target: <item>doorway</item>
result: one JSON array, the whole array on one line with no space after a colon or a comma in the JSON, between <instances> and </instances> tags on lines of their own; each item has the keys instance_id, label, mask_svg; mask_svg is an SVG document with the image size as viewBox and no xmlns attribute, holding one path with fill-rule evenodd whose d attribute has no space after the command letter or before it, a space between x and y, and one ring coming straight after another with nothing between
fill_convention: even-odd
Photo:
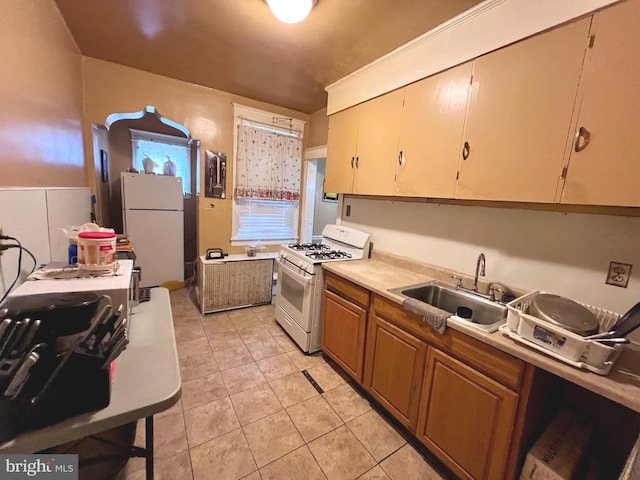
<instances>
[{"instance_id":1,"label":"doorway","mask_svg":"<svg viewBox=\"0 0 640 480\"><path fill-rule=\"evenodd\" d=\"M95 158L96 171L100 178L97 199L98 205L97 212L100 225L112 228L117 232L123 232L123 218L120 174L133 168L143 170L135 159L134 150L137 139L132 136L135 131L142 137L147 136L161 145L164 137L182 145L188 152L183 160L183 167L188 169L189 175L181 175L180 165L175 167L176 172L164 172L162 161L165 157L154 150L150 155L157 158L155 163L160 164L152 173L160 175L180 175L183 179L183 198L184 268L184 278L189 278L193 273L197 251L197 210L199 189L200 141L192 138L187 128L160 115L154 107L148 106L141 112L112 114L106 119L106 126L94 125L94 151L99 152ZM100 157L109 159L100 163Z\"/></svg>"},{"instance_id":2,"label":"doorway","mask_svg":"<svg viewBox=\"0 0 640 480\"><path fill-rule=\"evenodd\" d=\"M325 225L336 223L338 215L338 201L333 192L324 192L324 182L326 170L326 147L308 149L305 153L305 172L303 202L300 235L301 243L320 242L322 235L322 231Z\"/></svg>"}]
</instances>

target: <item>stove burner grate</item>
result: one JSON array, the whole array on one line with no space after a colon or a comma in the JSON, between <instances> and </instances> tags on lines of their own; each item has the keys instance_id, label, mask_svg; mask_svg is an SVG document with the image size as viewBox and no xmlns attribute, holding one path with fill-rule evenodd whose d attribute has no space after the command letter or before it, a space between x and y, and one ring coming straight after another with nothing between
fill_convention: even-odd
<instances>
[{"instance_id":1,"label":"stove burner grate","mask_svg":"<svg viewBox=\"0 0 640 480\"><path fill-rule=\"evenodd\" d=\"M316 251L329 250L329 246L325 244L309 243L302 244L290 244L287 246L293 250L300 251Z\"/></svg>"},{"instance_id":2,"label":"stove burner grate","mask_svg":"<svg viewBox=\"0 0 640 480\"><path fill-rule=\"evenodd\" d=\"M306 256L314 260L326 260L347 259L352 258L352 254L347 252L336 250L332 250L330 251L311 251L306 253Z\"/></svg>"}]
</instances>

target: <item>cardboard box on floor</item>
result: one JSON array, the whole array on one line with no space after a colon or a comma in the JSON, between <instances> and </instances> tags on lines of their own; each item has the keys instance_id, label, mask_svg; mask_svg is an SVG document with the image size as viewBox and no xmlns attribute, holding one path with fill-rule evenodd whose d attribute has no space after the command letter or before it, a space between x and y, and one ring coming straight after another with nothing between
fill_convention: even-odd
<instances>
[{"instance_id":1,"label":"cardboard box on floor","mask_svg":"<svg viewBox=\"0 0 640 480\"><path fill-rule=\"evenodd\" d=\"M577 471L580 467L591 438L593 431L593 425L590 420L568 409L564 408L558 413L527 454L520 478L522 480L573 480Z\"/></svg>"}]
</instances>

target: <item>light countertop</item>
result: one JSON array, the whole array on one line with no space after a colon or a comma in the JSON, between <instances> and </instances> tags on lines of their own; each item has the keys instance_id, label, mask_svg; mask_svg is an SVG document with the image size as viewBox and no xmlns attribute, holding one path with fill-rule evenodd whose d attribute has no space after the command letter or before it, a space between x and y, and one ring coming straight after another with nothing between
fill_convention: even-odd
<instances>
[{"instance_id":1,"label":"light countertop","mask_svg":"<svg viewBox=\"0 0 640 480\"><path fill-rule=\"evenodd\" d=\"M625 345L622 353L607 377L576 368L520 344L499 332L489 334L478 329L449 322L448 327L459 331L576 384L640 413L640 346L633 344ZM435 268L430 270L425 268L412 270L381 260L372 259L340 262L330 262L322 264L325 270L341 276L377 294L401 305L404 298L387 290L427 282L435 279L444 280L443 270Z\"/></svg>"}]
</instances>

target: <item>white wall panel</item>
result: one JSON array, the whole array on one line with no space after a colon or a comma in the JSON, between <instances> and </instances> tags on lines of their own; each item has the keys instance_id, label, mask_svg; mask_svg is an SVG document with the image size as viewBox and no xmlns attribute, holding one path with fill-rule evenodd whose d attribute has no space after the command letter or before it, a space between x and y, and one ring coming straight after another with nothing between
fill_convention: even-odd
<instances>
[{"instance_id":1,"label":"white wall panel","mask_svg":"<svg viewBox=\"0 0 640 480\"><path fill-rule=\"evenodd\" d=\"M38 264L50 262L49 235L47 220L46 197L44 189L7 189L0 191L0 224L3 234L17 238L23 246L29 249L36 258ZM0 258L0 297L4 294L16 277L18 267L19 249L11 249L3 252ZM20 278L16 284L22 283L33 267L33 261L27 254L23 252Z\"/></svg>"}]
</instances>

